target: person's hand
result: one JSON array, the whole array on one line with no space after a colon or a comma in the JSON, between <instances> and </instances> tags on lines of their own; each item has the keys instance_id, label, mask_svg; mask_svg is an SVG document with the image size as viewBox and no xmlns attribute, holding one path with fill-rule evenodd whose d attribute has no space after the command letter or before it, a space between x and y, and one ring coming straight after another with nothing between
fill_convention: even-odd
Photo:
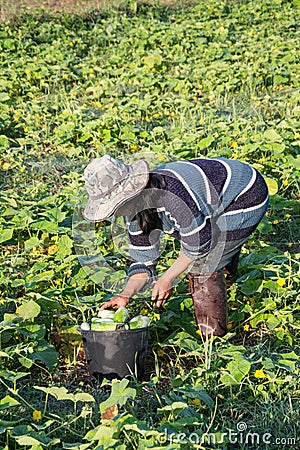
<instances>
[{"instance_id":1,"label":"person's hand","mask_svg":"<svg viewBox=\"0 0 300 450\"><path fill-rule=\"evenodd\" d=\"M162 276L160 279L158 279L154 286L152 293L152 300L158 299L157 300L156 305L158 307L162 306L172 293L172 282L173 281L168 278Z\"/></svg>"},{"instance_id":2,"label":"person's hand","mask_svg":"<svg viewBox=\"0 0 300 450\"><path fill-rule=\"evenodd\" d=\"M103 304L99 310L99 312L109 308L119 309L121 306L125 306L129 303L130 299L130 298L121 294L117 296L116 296L110 300Z\"/></svg>"}]
</instances>

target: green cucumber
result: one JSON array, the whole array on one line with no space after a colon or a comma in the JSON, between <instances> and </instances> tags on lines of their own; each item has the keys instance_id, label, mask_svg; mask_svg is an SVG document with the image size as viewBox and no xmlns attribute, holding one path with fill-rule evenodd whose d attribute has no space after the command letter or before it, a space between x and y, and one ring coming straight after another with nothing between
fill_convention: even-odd
<instances>
[{"instance_id":1,"label":"green cucumber","mask_svg":"<svg viewBox=\"0 0 300 450\"><path fill-rule=\"evenodd\" d=\"M147 316L139 315L129 321L130 330L131 329L135 329L148 327L150 320Z\"/></svg>"},{"instance_id":2,"label":"green cucumber","mask_svg":"<svg viewBox=\"0 0 300 450\"><path fill-rule=\"evenodd\" d=\"M94 331L115 331L116 327L116 324L111 320L102 319L102 321L100 322L92 322L91 325L91 330Z\"/></svg>"},{"instance_id":3,"label":"green cucumber","mask_svg":"<svg viewBox=\"0 0 300 450\"><path fill-rule=\"evenodd\" d=\"M90 326L87 322L83 322L82 324L81 322L80 328L85 331L89 331L90 330Z\"/></svg>"},{"instance_id":4,"label":"green cucumber","mask_svg":"<svg viewBox=\"0 0 300 450\"><path fill-rule=\"evenodd\" d=\"M114 315L115 315L115 311L107 310L102 310L104 311L99 311L98 314L98 318L104 318L113 319Z\"/></svg>"},{"instance_id":5,"label":"green cucumber","mask_svg":"<svg viewBox=\"0 0 300 450\"><path fill-rule=\"evenodd\" d=\"M129 315L127 308L123 306L121 306L115 313L113 319L114 322L121 323L125 322L128 319Z\"/></svg>"}]
</instances>

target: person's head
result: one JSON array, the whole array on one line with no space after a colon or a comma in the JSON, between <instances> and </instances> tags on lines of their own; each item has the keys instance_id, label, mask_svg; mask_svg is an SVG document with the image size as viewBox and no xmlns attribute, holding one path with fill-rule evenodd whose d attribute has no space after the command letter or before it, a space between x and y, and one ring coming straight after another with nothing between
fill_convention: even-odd
<instances>
[{"instance_id":1,"label":"person's head","mask_svg":"<svg viewBox=\"0 0 300 450\"><path fill-rule=\"evenodd\" d=\"M85 219L94 222L103 221L114 214L118 216L127 216L130 220L136 218L143 232L148 234L159 225L159 220L156 208L157 202L166 186L165 182L162 176L156 173L149 173L149 167L145 160L139 160L131 165L126 165L121 161L116 160L107 155L93 160L86 168L84 172L86 187L89 194L89 200L83 214Z\"/></svg>"},{"instance_id":2,"label":"person's head","mask_svg":"<svg viewBox=\"0 0 300 450\"><path fill-rule=\"evenodd\" d=\"M115 159L108 155L94 159L84 170L85 187L89 195L88 202L83 213L83 217L87 220L93 222L100 222L112 216L116 210L139 194L147 184L149 177L149 168L147 162L142 159L137 161L131 165L126 165L121 161Z\"/></svg>"}]
</instances>

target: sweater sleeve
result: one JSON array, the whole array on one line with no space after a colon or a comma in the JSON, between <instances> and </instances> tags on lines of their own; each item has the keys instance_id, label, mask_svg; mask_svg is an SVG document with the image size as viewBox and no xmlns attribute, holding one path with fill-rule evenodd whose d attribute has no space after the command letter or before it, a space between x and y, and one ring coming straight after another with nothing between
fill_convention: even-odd
<instances>
[{"instance_id":1,"label":"sweater sleeve","mask_svg":"<svg viewBox=\"0 0 300 450\"><path fill-rule=\"evenodd\" d=\"M159 250L160 240L160 230L155 230L149 235L144 235L136 220L134 220L126 223L129 240L129 253L131 261L127 274L128 278L135 274L142 273L146 273L148 277L148 280L142 291L147 289L153 281L157 279L156 265L160 256Z\"/></svg>"}]
</instances>

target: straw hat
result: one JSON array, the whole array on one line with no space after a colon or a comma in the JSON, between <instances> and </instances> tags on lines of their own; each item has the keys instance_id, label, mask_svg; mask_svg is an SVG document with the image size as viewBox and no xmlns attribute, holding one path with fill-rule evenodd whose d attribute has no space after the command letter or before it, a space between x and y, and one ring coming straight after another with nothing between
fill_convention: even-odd
<instances>
[{"instance_id":1,"label":"straw hat","mask_svg":"<svg viewBox=\"0 0 300 450\"><path fill-rule=\"evenodd\" d=\"M147 184L149 176L149 168L148 164L145 160L141 159L135 162L131 165L126 165L121 161L115 159L108 155L94 159L84 170L85 187L89 195L88 202L84 210L83 215L84 219L93 222L101 221L113 215L116 209L141 192Z\"/></svg>"}]
</instances>

